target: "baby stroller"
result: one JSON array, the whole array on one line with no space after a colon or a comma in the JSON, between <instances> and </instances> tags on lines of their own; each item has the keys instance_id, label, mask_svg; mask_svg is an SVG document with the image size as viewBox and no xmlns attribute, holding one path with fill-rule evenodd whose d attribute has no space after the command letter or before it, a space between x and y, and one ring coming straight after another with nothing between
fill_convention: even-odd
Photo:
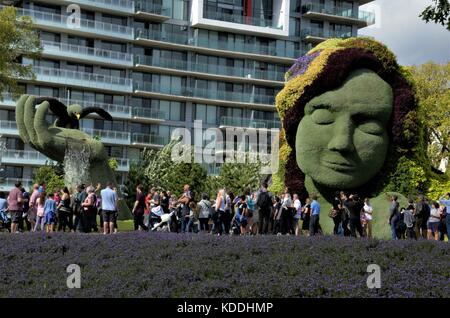
<instances>
[{"instance_id":1,"label":"baby stroller","mask_svg":"<svg viewBox=\"0 0 450 318\"><path fill-rule=\"evenodd\" d=\"M240 235L241 231L240 229L241 225L240 219L241 217L239 213L237 213L233 219L231 227L231 230L232 234L236 235Z\"/></svg>"},{"instance_id":2,"label":"baby stroller","mask_svg":"<svg viewBox=\"0 0 450 318\"><path fill-rule=\"evenodd\" d=\"M4 210L0 210L0 223L1 221L0 231L6 231L4 230L10 231L11 225L11 218L8 212Z\"/></svg>"},{"instance_id":3,"label":"baby stroller","mask_svg":"<svg viewBox=\"0 0 450 318\"><path fill-rule=\"evenodd\" d=\"M174 215L176 215L174 210L170 213L162 214L159 218L159 222L153 224L151 231L157 231L170 232L171 230L171 220Z\"/></svg>"}]
</instances>

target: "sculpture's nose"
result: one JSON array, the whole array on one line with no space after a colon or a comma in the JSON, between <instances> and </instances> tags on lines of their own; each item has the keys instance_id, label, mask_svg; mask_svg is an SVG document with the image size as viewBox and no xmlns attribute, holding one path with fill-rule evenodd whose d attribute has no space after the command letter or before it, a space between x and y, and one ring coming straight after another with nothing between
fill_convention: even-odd
<instances>
[{"instance_id":1,"label":"sculpture's nose","mask_svg":"<svg viewBox=\"0 0 450 318\"><path fill-rule=\"evenodd\" d=\"M335 120L334 126L333 135L328 145L328 149L333 151L344 152L352 152L355 150L353 142L354 126L350 116L340 116Z\"/></svg>"}]
</instances>

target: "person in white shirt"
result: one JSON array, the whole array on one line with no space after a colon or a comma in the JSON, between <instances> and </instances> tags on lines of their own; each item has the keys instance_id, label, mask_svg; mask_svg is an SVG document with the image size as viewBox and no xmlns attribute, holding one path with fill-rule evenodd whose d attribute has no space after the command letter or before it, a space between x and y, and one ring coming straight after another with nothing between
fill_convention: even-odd
<instances>
[{"instance_id":1,"label":"person in white shirt","mask_svg":"<svg viewBox=\"0 0 450 318\"><path fill-rule=\"evenodd\" d=\"M371 206L369 198L365 198L364 203L364 208L363 206L364 214L364 233L366 237L371 238L372 238L372 229L373 211L373 207Z\"/></svg>"},{"instance_id":2,"label":"person in white shirt","mask_svg":"<svg viewBox=\"0 0 450 318\"><path fill-rule=\"evenodd\" d=\"M299 225L299 224L301 217L302 208L301 203L299 199L297 194L294 194L293 196L295 213L294 216L294 227L295 235L298 236L299 236L301 232L301 228Z\"/></svg>"}]
</instances>

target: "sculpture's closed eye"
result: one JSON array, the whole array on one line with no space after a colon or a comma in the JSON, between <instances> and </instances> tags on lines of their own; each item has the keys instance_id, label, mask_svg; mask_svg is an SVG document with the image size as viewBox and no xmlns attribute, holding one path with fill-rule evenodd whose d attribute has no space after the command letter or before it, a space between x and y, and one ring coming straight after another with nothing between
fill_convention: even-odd
<instances>
[{"instance_id":1,"label":"sculpture's closed eye","mask_svg":"<svg viewBox=\"0 0 450 318\"><path fill-rule=\"evenodd\" d=\"M322 108L324 109L317 109L312 112L311 117L314 123L321 125L327 125L333 123L335 119L333 114L330 110L326 109Z\"/></svg>"}]
</instances>

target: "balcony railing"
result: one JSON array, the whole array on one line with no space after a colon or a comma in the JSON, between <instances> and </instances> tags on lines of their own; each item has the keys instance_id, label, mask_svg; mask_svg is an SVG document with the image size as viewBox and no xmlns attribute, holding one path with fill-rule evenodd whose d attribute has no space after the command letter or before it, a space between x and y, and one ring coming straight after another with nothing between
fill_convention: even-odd
<instances>
[{"instance_id":1,"label":"balcony railing","mask_svg":"<svg viewBox=\"0 0 450 318\"><path fill-rule=\"evenodd\" d=\"M14 121L0 120L0 135L4 134L13 135L17 135L19 134L16 122Z\"/></svg>"},{"instance_id":2,"label":"balcony railing","mask_svg":"<svg viewBox=\"0 0 450 318\"><path fill-rule=\"evenodd\" d=\"M97 35L107 35L121 38L134 39L134 29L130 27L107 23L99 21L84 19L79 19L79 25L75 19L71 20L69 16L65 16L58 14L43 12L35 10L23 9L17 9L18 15L21 16L29 16L34 20L36 24L40 24L48 26L64 28L85 32L93 33Z\"/></svg>"},{"instance_id":3,"label":"balcony railing","mask_svg":"<svg viewBox=\"0 0 450 318\"><path fill-rule=\"evenodd\" d=\"M145 118L161 120L165 120L166 118L166 113L161 111L149 108L139 107L133 107L132 112L134 118L138 117L141 118Z\"/></svg>"},{"instance_id":4,"label":"balcony railing","mask_svg":"<svg viewBox=\"0 0 450 318\"><path fill-rule=\"evenodd\" d=\"M185 87L178 87L178 90L171 87L163 86L158 83L139 82L135 81L134 89L137 90L145 91L163 94L168 94L178 96L194 97L207 99L229 101L256 104L273 105L275 101L275 96L250 93L231 92L227 91Z\"/></svg>"},{"instance_id":5,"label":"balcony railing","mask_svg":"<svg viewBox=\"0 0 450 318\"><path fill-rule=\"evenodd\" d=\"M245 128L266 129L280 129L280 121L270 120L251 119L235 117L229 117L225 116L220 118L220 126L228 126Z\"/></svg>"},{"instance_id":6,"label":"balcony railing","mask_svg":"<svg viewBox=\"0 0 450 318\"><path fill-rule=\"evenodd\" d=\"M315 3L311 3L309 4L305 4L302 8L302 12L305 13L311 12L320 13L324 14L337 16L345 18L349 18L364 21L369 25L375 23L375 14L373 13L360 10L357 8L354 9L335 6L331 5L327 5Z\"/></svg>"},{"instance_id":7,"label":"balcony railing","mask_svg":"<svg viewBox=\"0 0 450 318\"><path fill-rule=\"evenodd\" d=\"M181 60L168 59L164 58L155 58L150 56L138 55L135 58L135 63L140 64L158 67L174 69L185 71L214 74L227 76L248 78L278 81L284 81L284 72L243 68L219 65L215 64L210 64L195 62L189 62Z\"/></svg>"},{"instance_id":8,"label":"balcony railing","mask_svg":"<svg viewBox=\"0 0 450 318\"><path fill-rule=\"evenodd\" d=\"M302 38L310 37L325 38L324 28L316 28L312 27L314 28L306 28L301 31Z\"/></svg>"},{"instance_id":9,"label":"balcony railing","mask_svg":"<svg viewBox=\"0 0 450 318\"><path fill-rule=\"evenodd\" d=\"M39 152L35 151L19 150L8 149L0 154L2 163L12 163L21 164L38 165L42 165L48 162L53 163L55 162Z\"/></svg>"},{"instance_id":10,"label":"balcony railing","mask_svg":"<svg viewBox=\"0 0 450 318\"><path fill-rule=\"evenodd\" d=\"M275 29L281 29L283 27L273 26L273 19L269 18L261 18L254 16L253 17L249 16L244 16L236 14L232 14L224 12L217 11L215 7L208 8L205 4L204 18L218 20L222 21L255 26L272 28Z\"/></svg>"},{"instance_id":11,"label":"balcony railing","mask_svg":"<svg viewBox=\"0 0 450 318\"><path fill-rule=\"evenodd\" d=\"M128 132L114 131L106 130L94 129L86 128L82 128L83 131L87 134L92 137L96 137L100 138L100 141L112 144L116 144L129 145L130 143L130 133Z\"/></svg>"},{"instance_id":12,"label":"balcony railing","mask_svg":"<svg viewBox=\"0 0 450 318\"><path fill-rule=\"evenodd\" d=\"M33 183L33 180L29 179L17 178L12 178L8 177L4 179L0 179L0 190L3 191L9 191L15 187L15 183L19 182L20 181L21 182L23 187L27 190L31 190L30 189Z\"/></svg>"},{"instance_id":13,"label":"balcony railing","mask_svg":"<svg viewBox=\"0 0 450 318\"><path fill-rule=\"evenodd\" d=\"M11 106L15 106L16 104L15 100L13 98L11 93L2 93L3 101L0 101L0 104L3 105Z\"/></svg>"},{"instance_id":14,"label":"balcony railing","mask_svg":"<svg viewBox=\"0 0 450 318\"><path fill-rule=\"evenodd\" d=\"M263 55L292 58L296 58L300 56L300 50L290 49L282 50L278 49L274 46L263 45L252 43L239 42L221 41L219 40L215 41L211 41L208 39L194 37L190 38L186 32L177 32L142 29L137 28L135 31L136 38L141 38L158 41L177 44L187 45L212 49L254 54Z\"/></svg>"},{"instance_id":15,"label":"balcony railing","mask_svg":"<svg viewBox=\"0 0 450 318\"><path fill-rule=\"evenodd\" d=\"M137 0L135 3L135 12L139 12L140 11L148 13L170 17L171 16L171 12L170 8L164 7L160 4L157 4L150 1Z\"/></svg>"},{"instance_id":16,"label":"balcony railing","mask_svg":"<svg viewBox=\"0 0 450 318\"><path fill-rule=\"evenodd\" d=\"M101 49L83 46L73 45L59 42L41 41L42 45L43 45L44 53L55 54L59 56L62 56L85 59L103 62L110 64L116 64L129 66L133 66L133 55L131 54Z\"/></svg>"},{"instance_id":17,"label":"balcony railing","mask_svg":"<svg viewBox=\"0 0 450 318\"><path fill-rule=\"evenodd\" d=\"M117 171L129 171L130 165L130 160L127 158L114 158L117 162L118 166L117 169Z\"/></svg>"},{"instance_id":18,"label":"balcony railing","mask_svg":"<svg viewBox=\"0 0 450 318\"><path fill-rule=\"evenodd\" d=\"M95 7L102 8L111 9L119 11L124 11L128 13L134 13L135 3L134 1L130 0L67 0L65 1L70 2L84 4Z\"/></svg>"},{"instance_id":19,"label":"balcony railing","mask_svg":"<svg viewBox=\"0 0 450 318\"><path fill-rule=\"evenodd\" d=\"M67 105L74 104L78 104L84 107L99 107L105 110L110 113L112 117L127 118L131 118L132 110L131 106L129 106L114 104L102 103L93 101L83 100L69 99L59 98L60 101Z\"/></svg>"},{"instance_id":20,"label":"balcony railing","mask_svg":"<svg viewBox=\"0 0 450 318\"><path fill-rule=\"evenodd\" d=\"M51 68L39 66L34 66L33 70L36 75L36 79L39 81L46 81L59 84L83 86L94 88L112 90L118 90L128 92L132 91L132 79L123 78L91 73L68 70L55 68Z\"/></svg>"},{"instance_id":21,"label":"balcony railing","mask_svg":"<svg viewBox=\"0 0 450 318\"><path fill-rule=\"evenodd\" d=\"M163 146L169 143L169 138L165 136L154 135L150 134L134 133L132 135L132 143L135 144L150 145L148 146L154 145L159 146Z\"/></svg>"}]
</instances>

